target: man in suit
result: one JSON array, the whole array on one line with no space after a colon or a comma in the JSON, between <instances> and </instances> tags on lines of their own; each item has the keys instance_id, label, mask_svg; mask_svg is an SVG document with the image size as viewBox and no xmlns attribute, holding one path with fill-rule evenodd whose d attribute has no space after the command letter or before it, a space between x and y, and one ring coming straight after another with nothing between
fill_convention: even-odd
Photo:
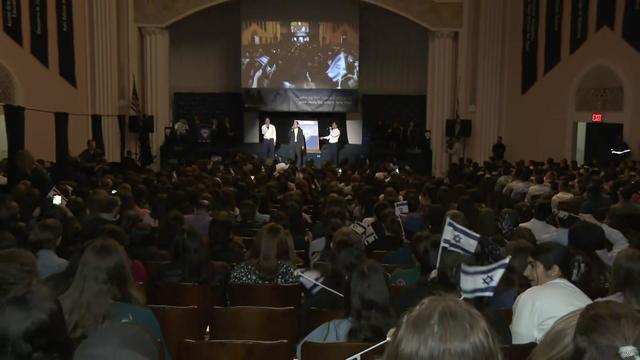
<instances>
[{"instance_id":1,"label":"man in suit","mask_svg":"<svg viewBox=\"0 0 640 360\"><path fill-rule=\"evenodd\" d=\"M295 161L298 168L301 168L303 164L303 154L305 150L306 144L304 135L302 130L299 126L298 121L294 121L292 127L289 132L289 145L291 154L291 158Z\"/></svg>"}]
</instances>

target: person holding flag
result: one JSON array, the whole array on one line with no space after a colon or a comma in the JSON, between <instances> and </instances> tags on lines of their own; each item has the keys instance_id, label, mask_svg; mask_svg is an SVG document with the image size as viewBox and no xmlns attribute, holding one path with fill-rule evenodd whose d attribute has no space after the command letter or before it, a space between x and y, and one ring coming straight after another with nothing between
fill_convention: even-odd
<instances>
[{"instance_id":1,"label":"person holding flag","mask_svg":"<svg viewBox=\"0 0 640 360\"><path fill-rule=\"evenodd\" d=\"M443 248L452 251L465 255L472 256L475 252L480 240L480 235L458 224L449 218L447 218L443 231L441 239L441 243L437 263L439 266Z\"/></svg>"},{"instance_id":2,"label":"person holding flag","mask_svg":"<svg viewBox=\"0 0 640 360\"><path fill-rule=\"evenodd\" d=\"M346 57L345 53L343 49L341 49L340 53L332 60L326 73L333 82L337 82L337 89L341 89L341 83L344 77L347 73L347 68Z\"/></svg>"}]
</instances>

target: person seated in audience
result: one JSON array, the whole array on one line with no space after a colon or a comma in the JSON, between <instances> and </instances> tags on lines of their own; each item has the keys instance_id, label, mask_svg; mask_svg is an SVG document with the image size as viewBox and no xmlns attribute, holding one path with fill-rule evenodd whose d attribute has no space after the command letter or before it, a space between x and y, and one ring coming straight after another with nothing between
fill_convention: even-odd
<instances>
[{"instance_id":1,"label":"person seated in audience","mask_svg":"<svg viewBox=\"0 0 640 360\"><path fill-rule=\"evenodd\" d=\"M346 226L337 230L332 236L333 240L330 247L328 268L323 268L321 272L324 279L323 285L343 294L347 293L350 285L350 279L354 270L365 260L365 252L363 238L355 233L351 228ZM344 299L324 289L319 289L317 292L308 294L305 304L308 308L331 309L339 310L344 308Z\"/></svg>"},{"instance_id":2,"label":"person seated in audience","mask_svg":"<svg viewBox=\"0 0 640 360\"><path fill-rule=\"evenodd\" d=\"M568 180L564 179L559 182L558 189L558 193L554 195L551 199L551 207L554 212L558 210L558 205L560 202L567 201L573 198L575 196L571 192L571 188Z\"/></svg>"},{"instance_id":3,"label":"person seated in audience","mask_svg":"<svg viewBox=\"0 0 640 360\"><path fill-rule=\"evenodd\" d=\"M116 241L109 239L98 239L91 242L81 257L75 277L68 290L59 297L61 303L70 337L76 345L104 325L111 322L128 322L140 325L152 333L156 339L160 339L164 345L162 333L157 320L150 310L141 306L144 302L144 297L135 286L128 265L128 260L125 250Z\"/></svg>"},{"instance_id":4,"label":"person seated in audience","mask_svg":"<svg viewBox=\"0 0 640 360\"><path fill-rule=\"evenodd\" d=\"M569 233L569 247L572 254L572 267L574 270L571 275L570 280L586 294L593 299L605 296L609 293L609 270L604 262L597 254L598 251L604 251L609 243L605 236L604 230L598 225L584 221L579 221L570 228Z\"/></svg>"},{"instance_id":5,"label":"person seated in audience","mask_svg":"<svg viewBox=\"0 0 640 360\"><path fill-rule=\"evenodd\" d=\"M110 323L99 329L92 334L79 345L74 354L74 360L109 360L113 359L128 360L156 360L160 359L159 347L152 334L147 331L143 328L134 324L126 323Z\"/></svg>"},{"instance_id":6,"label":"person seated in audience","mask_svg":"<svg viewBox=\"0 0 640 360\"><path fill-rule=\"evenodd\" d=\"M296 264L296 260L292 255L292 251L288 240L289 234L283 227L277 224L271 223L264 226L258 233L254 243L247 255L247 260L237 265L231 270L230 279L230 284L277 284L282 285L299 283L299 277L295 274Z\"/></svg>"},{"instance_id":7,"label":"person seated in audience","mask_svg":"<svg viewBox=\"0 0 640 360\"><path fill-rule=\"evenodd\" d=\"M209 238L208 245L211 259L217 261L240 262L243 258L243 245L235 242L233 238L232 228L233 226L233 220L226 212L215 212L212 217L209 227Z\"/></svg>"},{"instance_id":8,"label":"person seated in audience","mask_svg":"<svg viewBox=\"0 0 640 360\"><path fill-rule=\"evenodd\" d=\"M208 240L209 230L210 223L212 218L209 213L209 201L205 199L200 199L197 203L194 210L193 214L185 215L184 220L185 226L189 226L193 228L201 236L204 241Z\"/></svg>"},{"instance_id":9,"label":"person seated in audience","mask_svg":"<svg viewBox=\"0 0 640 360\"><path fill-rule=\"evenodd\" d=\"M23 180L27 180L32 187L40 192L40 194L46 194L52 189L53 185L50 175L45 168L38 163L30 152L26 150L20 150L15 154L16 171L15 180L16 184ZM28 219L23 216L24 221ZM15 184L9 184L10 186Z\"/></svg>"},{"instance_id":10,"label":"person seated in audience","mask_svg":"<svg viewBox=\"0 0 640 360\"><path fill-rule=\"evenodd\" d=\"M514 179L503 188L503 194L507 196L513 201L519 202L525 200L526 195L529 189L533 185L531 182L531 171L527 168L517 168L514 175Z\"/></svg>"},{"instance_id":11,"label":"person seated in audience","mask_svg":"<svg viewBox=\"0 0 640 360\"><path fill-rule=\"evenodd\" d=\"M632 248L628 248L621 251L617 254L613 264L610 281L610 296L597 300L609 300L624 303L637 310L640 310L640 250Z\"/></svg>"},{"instance_id":12,"label":"person seated in audience","mask_svg":"<svg viewBox=\"0 0 640 360\"><path fill-rule=\"evenodd\" d=\"M297 350L298 359L302 359L301 352L302 347L305 342L327 342L331 343L351 341L356 342L378 342L385 339L389 330L393 326L395 319L394 314L390 307L390 292L384 269L380 264L372 260L368 260L363 263L354 271L350 280L349 292L347 297L349 304L345 311L349 316L345 319L339 319L330 321L321 325L302 339L298 345Z\"/></svg>"},{"instance_id":13,"label":"person seated in audience","mask_svg":"<svg viewBox=\"0 0 640 360\"><path fill-rule=\"evenodd\" d=\"M529 229L533 234L537 240L541 239L546 236L556 232L558 230L555 226L551 225L547 222L550 218L552 214L552 210L551 205L548 201L538 201L534 207L534 212L533 217L530 221L522 223L518 226Z\"/></svg>"},{"instance_id":14,"label":"person seated in audience","mask_svg":"<svg viewBox=\"0 0 640 360\"><path fill-rule=\"evenodd\" d=\"M583 292L570 282L567 278L571 273L570 264L571 258L568 248L556 243L544 243L536 246L529 259L529 265L525 271L525 275L530 281L532 287L518 296L513 307L513 317L511 325L512 340L514 344L523 344L533 342L540 342L556 320L569 312L579 309L592 302Z\"/></svg>"},{"instance_id":15,"label":"person seated in audience","mask_svg":"<svg viewBox=\"0 0 640 360\"><path fill-rule=\"evenodd\" d=\"M562 245L567 246L569 242L569 229L581 219L578 216L578 209L576 209L578 202L576 198L560 203L558 206L559 210L555 217L555 221L558 227L556 231L537 238L538 244L549 242L554 242Z\"/></svg>"},{"instance_id":16,"label":"person seated in audience","mask_svg":"<svg viewBox=\"0 0 640 360\"><path fill-rule=\"evenodd\" d=\"M600 301L586 306L579 317L575 329L572 359L588 360L605 359L611 359L634 360L640 358L640 313L625 304L609 301Z\"/></svg>"},{"instance_id":17,"label":"person seated in audience","mask_svg":"<svg viewBox=\"0 0 640 360\"><path fill-rule=\"evenodd\" d=\"M530 355L529 360L569 360L573 352L573 339L577 322L580 315L584 309L578 309L567 314L557 320L550 329L542 341L535 347Z\"/></svg>"},{"instance_id":18,"label":"person seated in audience","mask_svg":"<svg viewBox=\"0 0 640 360\"><path fill-rule=\"evenodd\" d=\"M415 233L411 241L412 242L405 243L396 251L389 252L384 256L383 263L386 264L397 265L401 266L392 273L390 280L391 284L403 286L415 284L420 276L420 264L419 259L423 249L422 246L428 240L431 235L428 231L422 231Z\"/></svg>"},{"instance_id":19,"label":"person seated in audience","mask_svg":"<svg viewBox=\"0 0 640 360\"><path fill-rule=\"evenodd\" d=\"M452 296L432 296L423 300L415 307L405 314L391 335L391 341L387 344L384 356L384 360L412 360L416 359L425 360L458 359L492 360L501 359L502 355L499 342L481 314L469 304Z\"/></svg>"},{"instance_id":20,"label":"person seated in audience","mask_svg":"<svg viewBox=\"0 0 640 360\"><path fill-rule=\"evenodd\" d=\"M533 178L535 183L528 190L524 201L530 204L533 204L545 195L549 194L551 191L549 184L545 180L544 175L538 174Z\"/></svg>"},{"instance_id":21,"label":"person seated in audience","mask_svg":"<svg viewBox=\"0 0 640 360\"><path fill-rule=\"evenodd\" d=\"M187 227L185 237L180 239L181 243L177 245L174 254L174 260L160 270L159 280L165 282L184 283L211 284L215 283L217 279L211 268L208 252L203 240L195 229L191 227Z\"/></svg>"},{"instance_id":22,"label":"person seated in audience","mask_svg":"<svg viewBox=\"0 0 640 360\"><path fill-rule=\"evenodd\" d=\"M436 267L430 256L431 248L428 246L432 245L430 241L432 237L430 233L426 231L422 231L415 234L410 245L411 255L416 266L415 267L403 269L403 268L396 269L390 276L390 284L398 286L414 286L421 280L424 273L421 269L425 266L427 280L432 270ZM385 263L389 263L387 260L388 254L385 258Z\"/></svg>"},{"instance_id":23,"label":"person seated in audience","mask_svg":"<svg viewBox=\"0 0 640 360\"><path fill-rule=\"evenodd\" d=\"M88 139L86 145L87 143L87 148L82 151L78 156L78 159L84 167L92 168L106 161L104 154L101 149L98 149L96 145L96 141L92 139Z\"/></svg>"},{"instance_id":24,"label":"person seated in audience","mask_svg":"<svg viewBox=\"0 0 640 360\"><path fill-rule=\"evenodd\" d=\"M73 345L66 328L65 321L59 302L46 288L40 285L36 285L8 298L0 308L0 359L43 359L62 360L71 359L73 355Z\"/></svg>"},{"instance_id":25,"label":"person seated in audience","mask_svg":"<svg viewBox=\"0 0 640 360\"><path fill-rule=\"evenodd\" d=\"M39 221L30 233L29 240L30 246L37 256L38 266L38 273L40 278L45 278L51 275L64 271L68 264L67 260L60 257L55 253L55 249L59 245L62 235L62 225L59 221L52 219L47 219Z\"/></svg>"},{"instance_id":26,"label":"person seated in audience","mask_svg":"<svg viewBox=\"0 0 640 360\"><path fill-rule=\"evenodd\" d=\"M98 231L103 225L110 224L115 224L117 219L117 215L120 211L120 205L119 198L108 193L107 191L98 189L93 191L88 197L87 206L89 213L82 224L82 231L81 236L83 240L92 239L98 236Z\"/></svg>"},{"instance_id":27,"label":"person seated in audience","mask_svg":"<svg viewBox=\"0 0 640 360\"><path fill-rule=\"evenodd\" d=\"M24 250L15 248L0 250L0 302L14 294L23 292L30 288L34 282L38 280L38 272L37 259L31 252Z\"/></svg>"}]
</instances>

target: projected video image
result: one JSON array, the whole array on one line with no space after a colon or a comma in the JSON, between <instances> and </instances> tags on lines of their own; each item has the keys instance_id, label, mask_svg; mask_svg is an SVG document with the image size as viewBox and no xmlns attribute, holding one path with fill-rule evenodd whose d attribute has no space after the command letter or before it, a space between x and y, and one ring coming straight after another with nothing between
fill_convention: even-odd
<instances>
[{"instance_id":1,"label":"projected video image","mask_svg":"<svg viewBox=\"0 0 640 360\"><path fill-rule=\"evenodd\" d=\"M351 23L292 21L243 21L242 26L242 88L358 89L359 69L359 61L358 57L359 39L357 24Z\"/></svg>"}]
</instances>

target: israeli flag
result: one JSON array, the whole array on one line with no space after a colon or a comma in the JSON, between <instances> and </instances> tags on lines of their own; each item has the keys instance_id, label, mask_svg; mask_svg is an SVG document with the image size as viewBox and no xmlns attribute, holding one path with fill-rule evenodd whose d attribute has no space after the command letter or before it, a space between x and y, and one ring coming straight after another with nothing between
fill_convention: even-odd
<instances>
[{"instance_id":1,"label":"israeli flag","mask_svg":"<svg viewBox=\"0 0 640 360\"><path fill-rule=\"evenodd\" d=\"M473 255L477 247L480 237L480 235L456 223L448 218L443 231L441 241L441 246L452 251L467 255Z\"/></svg>"},{"instance_id":2,"label":"israeli flag","mask_svg":"<svg viewBox=\"0 0 640 360\"><path fill-rule=\"evenodd\" d=\"M341 80L347 73L347 69L346 58L344 52L341 52L331 63L328 70L326 72L329 77L335 82Z\"/></svg>"},{"instance_id":3,"label":"israeli flag","mask_svg":"<svg viewBox=\"0 0 640 360\"><path fill-rule=\"evenodd\" d=\"M298 269L300 270L296 270L296 274L299 276L301 284L313 294L317 293L317 292L323 288L320 284L324 281L324 277L322 275L319 271L310 269L306 270Z\"/></svg>"},{"instance_id":4,"label":"israeli flag","mask_svg":"<svg viewBox=\"0 0 640 360\"><path fill-rule=\"evenodd\" d=\"M492 297L494 294L498 284L508 265L511 257L508 257L498 262L487 266L471 266L464 264L461 265L460 280L460 286L463 298L488 297Z\"/></svg>"},{"instance_id":5,"label":"israeli flag","mask_svg":"<svg viewBox=\"0 0 640 360\"><path fill-rule=\"evenodd\" d=\"M378 239L378 238L370 223L356 222L351 225L352 232L353 230L357 235L361 236L365 245L369 245Z\"/></svg>"}]
</instances>

